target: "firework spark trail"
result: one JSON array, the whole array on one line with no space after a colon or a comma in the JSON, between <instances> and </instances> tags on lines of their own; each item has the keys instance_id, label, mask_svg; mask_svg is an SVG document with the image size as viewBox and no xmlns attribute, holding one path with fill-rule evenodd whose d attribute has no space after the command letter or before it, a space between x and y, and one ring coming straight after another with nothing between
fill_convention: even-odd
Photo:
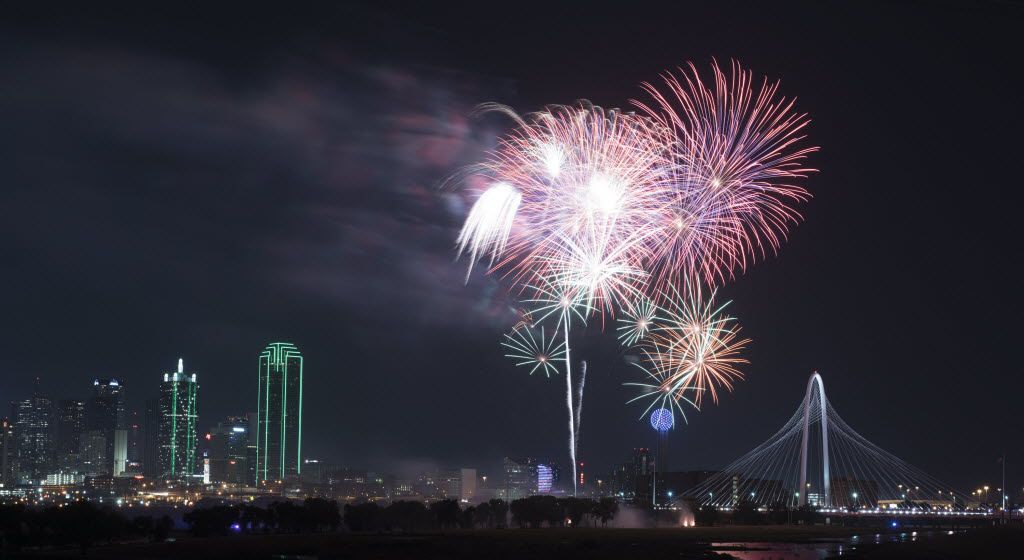
<instances>
[{"instance_id":1,"label":"firework spark trail","mask_svg":"<svg viewBox=\"0 0 1024 560\"><path fill-rule=\"evenodd\" d=\"M576 427L573 409L571 366L571 361L569 345L569 321L564 322L565 343L566 387L567 385L566 395L568 414L569 436L569 447L570 459L572 463L573 487L575 497L577 491L576 472Z\"/></svg>"},{"instance_id":2,"label":"firework spark trail","mask_svg":"<svg viewBox=\"0 0 1024 560\"><path fill-rule=\"evenodd\" d=\"M587 361L582 359L580 366L580 378L577 391L575 409L574 443L578 451L579 433L581 425L584 388L586 379L587 369Z\"/></svg>"}]
</instances>

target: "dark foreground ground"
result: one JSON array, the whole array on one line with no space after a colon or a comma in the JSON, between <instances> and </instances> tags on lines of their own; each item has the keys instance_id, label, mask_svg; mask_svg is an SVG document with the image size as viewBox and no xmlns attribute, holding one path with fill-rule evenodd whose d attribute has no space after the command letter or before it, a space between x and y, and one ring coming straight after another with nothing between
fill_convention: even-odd
<instances>
[{"instance_id":1,"label":"dark foreground ground","mask_svg":"<svg viewBox=\"0 0 1024 560\"><path fill-rule=\"evenodd\" d=\"M449 531L445 533L413 536L332 534L326 535L281 535L202 538L180 537L174 542L157 544L129 543L93 547L85 557L118 559L129 558L174 559L214 558L255 560L264 559L438 559L453 560L532 559L587 560L735 558L750 560L821 558L834 554L820 551L843 544L842 558L884 559L897 558L924 559L957 559L1024 558L1024 529L976 529L949 535L945 531L923 532L912 538L909 533L877 533L871 529L834 527L785 527L772 526L654 529L573 529ZM76 549L22 551L10 558L81 558L81 552Z\"/></svg>"}]
</instances>

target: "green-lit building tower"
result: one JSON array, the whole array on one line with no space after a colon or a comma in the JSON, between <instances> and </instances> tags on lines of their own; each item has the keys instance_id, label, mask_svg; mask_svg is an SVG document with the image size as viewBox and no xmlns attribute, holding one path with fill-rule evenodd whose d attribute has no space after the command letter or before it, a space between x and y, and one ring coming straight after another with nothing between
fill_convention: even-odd
<instances>
[{"instance_id":1,"label":"green-lit building tower","mask_svg":"<svg viewBox=\"0 0 1024 560\"><path fill-rule=\"evenodd\" d=\"M168 479L184 479L193 476L196 470L197 424L197 399L198 385L196 373L186 374L183 368L183 361L179 358L177 371L173 373L165 373L160 387L159 404L159 421L158 454L161 477Z\"/></svg>"},{"instance_id":2,"label":"green-lit building tower","mask_svg":"<svg viewBox=\"0 0 1024 560\"><path fill-rule=\"evenodd\" d=\"M301 465L303 358L296 346L290 343L275 342L268 345L259 356L258 405L256 443L256 482L292 480L300 475Z\"/></svg>"}]
</instances>

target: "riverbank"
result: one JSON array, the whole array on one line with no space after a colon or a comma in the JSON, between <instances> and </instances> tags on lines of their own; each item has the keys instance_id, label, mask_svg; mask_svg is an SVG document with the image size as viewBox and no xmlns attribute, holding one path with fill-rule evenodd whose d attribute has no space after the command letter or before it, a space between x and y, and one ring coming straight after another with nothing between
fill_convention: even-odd
<instances>
[{"instance_id":1,"label":"riverbank","mask_svg":"<svg viewBox=\"0 0 1024 560\"><path fill-rule=\"evenodd\" d=\"M442 533L418 535L305 534L297 535L243 535L207 538L179 537L173 542L155 544L138 542L94 547L88 553L89 558L111 559L140 558L150 559L213 558L256 560L265 559L349 559L353 558L474 560L527 559L592 560L634 558L654 559L761 558L759 554L738 552L745 547L722 546L746 543L751 551L756 551L758 543L793 544L794 551L843 545L843 558L883 559L894 558L1001 558L1024 545L1024 529L979 529L952 534L937 533L919 538L902 531L866 532L864 528L825 526L765 526L743 527L724 527L655 529L568 529L451 531ZM25 551L14 557L35 558L81 558L78 549L48 550ZM774 558L787 558L785 546L773 546Z\"/></svg>"}]
</instances>

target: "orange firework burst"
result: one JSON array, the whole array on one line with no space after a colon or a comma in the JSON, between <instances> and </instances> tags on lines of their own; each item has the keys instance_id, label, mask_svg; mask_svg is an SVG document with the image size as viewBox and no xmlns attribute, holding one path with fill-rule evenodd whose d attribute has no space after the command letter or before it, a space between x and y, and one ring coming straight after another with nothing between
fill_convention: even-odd
<instances>
[{"instance_id":1,"label":"orange firework burst","mask_svg":"<svg viewBox=\"0 0 1024 560\"><path fill-rule=\"evenodd\" d=\"M633 401L646 397L655 399L648 410L656 404L670 402L667 408L680 410L680 400L699 408L704 394L709 394L713 402L717 403L719 389L732 390L733 382L744 377L738 366L749 362L740 355L751 340L740 337L740 328L734 318L723 313L729 302L716 307L714 293L706 300L702 299L700 287L696 287L685 297L674 289L660 298L669 303L657 309L648 336L639 343L643 358L637 365L650 377L646 383L628 383L642 388L642 394Z\"/></svg>"}]
</instances>

